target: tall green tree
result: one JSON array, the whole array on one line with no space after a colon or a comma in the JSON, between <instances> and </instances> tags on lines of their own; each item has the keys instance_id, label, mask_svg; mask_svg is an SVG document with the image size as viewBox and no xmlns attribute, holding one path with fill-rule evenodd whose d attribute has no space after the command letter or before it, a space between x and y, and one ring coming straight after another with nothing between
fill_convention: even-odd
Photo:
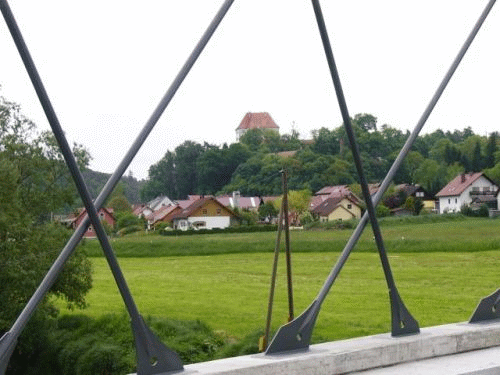
<instances>
[{"instance_id":1,"label":"tall green tree","mask_svg":"<svg viewBox=\"0 0 500 375\"><path fill-rule=\"evenodd\" d=\"M71 182L61 154L55 145L55 141L48 133L38 134L33 123L25 118L21 113L19 107L0 96L0 297L0 336L9 329L15 319L34 292L71 233L64 227L51 221L52 213L62 209L66 205L71 205L76 197L76 190ZM44 341L49 332L51 318L58 313L49 295L41 304L25 333L20 339L11 363L12 373L25 375L28 364L42 354ZM78 251L69 260L49 294L64 299L70 308L86 306L85 295L91 287L91 264L82 252ZM77 146L74 151L81 165L85 165L89 158L84 148Z\"/></svg>"},{"instance_id":2,"label":"tall green tree","mask_svg":"<svg viewBox=\"0 0 500 375\"><path fill-rule=\"evenodd\" d=\"M484 168L493 168L495 165L495 155L498 149L497 143L498 141L498 134L497 132L493 132L488 136L488 141L486 146L484 164Z\"/></svg>"}]
</instances>

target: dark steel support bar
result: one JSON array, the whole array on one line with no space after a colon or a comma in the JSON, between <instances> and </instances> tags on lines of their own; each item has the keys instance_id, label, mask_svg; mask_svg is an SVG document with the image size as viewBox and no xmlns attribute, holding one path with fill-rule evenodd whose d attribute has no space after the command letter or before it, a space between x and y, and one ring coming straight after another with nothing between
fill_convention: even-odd
<instances>
[{"instance_id":1,"label":"dark steel support bar","mask_svg":"<svg viewBox=\"0 0 500 375\"><path fill-rule=\"evenodd\" d=\"M288 173L286 169L282 170L283 176L282 175L283 192L283 202L285 225L285 248L287 275L287 279L288 301L289 312L288 321L292 321L294 318L293 286L292 279L291 251L290 246L289 216L288 189Z\"/></svg>"},{"instance_id":2,"label":"dark steel support bar","mask_svg":"<svg viewBox=\"0 0 500 375\"><path fill-rule=\"evenodd\" d=\"M336 66L331 45L320 5L319 0L312 0L313 5L326 57L335 89L346 132L348 137L360 183L367 210L386 280L389 292L391 308L392 334L394 336L419 332L418 323L407 310L398 292L387 255L379 225L376 216L374 205L372 200L364 173L358 145L356 139L352 126L337 67Z\"/></svg>"},{"instance_id":3,"label":"dark steel support bar","mask_svg":"<svg viewBox=\"0 0 500 375\"><path fill-rule=\"evenodd\" d=\"M296 350L306 350L309 346L313 328L322 304L361 235L368 221L368 214L365 212L358 225L348 241L340 256L317 296L306 310L293 321L281 327L274 337L266 353L270 354ZM496 0L490 0L464 43L427 106L414 129L407 140L383 181L378 191L373 198L374 207L378 204L407 155L448 84L493 6Z\"/></svg>"},{"instance_id":4,"label":"dark steel support bar","mask_svg":"<svg viewBox=\"0 0 500 375\"><path fill-rule=\"evenodd\" d=\"M216 15L164 96L115 172L110 178L96 200L95 206L99 209L110 194L126 170L180 86L232 4L234 0L226 0ZM19 336L38 305L56 280L63 266L81 239L90 221L88 216L76 230L34 294L10 330L0 340L0 373L4 372L12 351ZM0 7L3 15L12 33L20 34L9 6L5 0L0 0ZM140 321L139 326L144 326Z\"/></svg>"},{"instance_id":5,"label":"dark steel support bar","mask_svg":"<svg viewBox=\"0 0 500 375\"><path fill-rule=\"evenodd\" d=\"M267 347L269 339L271 327L273 306L278 264L280 246L281 240L281 236L283 224L283 213L284 201L282 200L280 208L279 216L278 221L278 229L275 246L271 279L270 290L268 302L268 309L265 328L264 335L261 339L262 340L259 344L259 351L265 351Z\"/></svg>"}]
</instances>

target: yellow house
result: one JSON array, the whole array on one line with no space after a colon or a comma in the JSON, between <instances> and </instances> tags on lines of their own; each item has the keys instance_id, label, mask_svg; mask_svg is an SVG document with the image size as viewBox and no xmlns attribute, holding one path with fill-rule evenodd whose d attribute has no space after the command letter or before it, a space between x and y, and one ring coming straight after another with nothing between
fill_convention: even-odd
<instances>
[{"instance_id":1,"label":"yellow house","mask_svg":"<svg viewBox=\"0 0 500 375\"><path fill-rule=\"evenodd\" d=\"M330 197L317 206L311 211L313 215L318 216L321 222L334 221L339 220L344 221L356 218L357 219L361 218L362 211L361 208L355 200L345 196Z\"/></svg>"}]
</instances>

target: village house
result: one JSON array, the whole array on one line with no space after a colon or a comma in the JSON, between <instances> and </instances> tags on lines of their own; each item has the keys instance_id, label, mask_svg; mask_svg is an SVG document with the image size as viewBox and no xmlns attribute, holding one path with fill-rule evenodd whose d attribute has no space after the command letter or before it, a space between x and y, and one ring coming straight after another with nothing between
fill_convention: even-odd
<instances>
[{"instance_id":1,"label":"village house","mask_svg":"<svg viewBox=\"0 0 500 375\"><path fill-rule=\"evenodd\" d=\"M248 112L244 117L239 125L236 130L236 137L238 141L248 130L253 129L267 129L275 131L279 134L279 128L269 114L270 113L264 112L256 113Z\"/></svg>"},{"instance_id":2,"label":"village house","mask_svg":"<svg viewBox=\"0 0 500 375\"><path fill-rule=\"evenodd\" d=\"M358 202L349 196L331 196L311 210L312 215L319 218L320 222L337 221L343 221L361 218L362 210Z\"/></svg>"},{"instance_id":3,"label":"village house","mask_svg":"<svg viewBox=\"0 0 500 375\"><path fill-rule=\"evenodd\" d=\"M457 176L451 181L440 191L435 195L439 200L439 213L441 214L451 212L459 212L464 205L471 205L471 203L481 201L497 200L498 187L494 182L481 172L477 172L475 173L461 174Z\"/></svg>"},{"instance_id":4,"label":"village house","mask_svg":"<svg viewBox=\"0 0 500 375\"><path fill-rule=\"evenodd\" d=\"M324 187L316 193L311 199L309 210L312 212L315 208L327 200L331 198L348 197L355 202L359 206L361 203L361 199L352 192L347 185L336 185L334 186L328 186Z\"/></svg>"},{"instance_id":5,"label":"village house","mask_svg":"<svg viewBox=\"0 0 500 375\"><path fill-rule=\"evenodd\" d=\"M390 196L384 199L383 203L390 209L392 214L398 215L402 210L407 198L410 197L421 200L423 207L423 211L431 212L435 210L435 198L419 185L417 184L410 184L406 183L394 186L394 193Z\"/></svg>"},{"instance_id":6,"label":"village house","mask_svg":"<svg viewBox=\"0 0 500 375\"><path fill-rule=\"evenodd\" d=\"M203 229L226 228L237 222L237 215L230 209L226 207L212 197L205 197L193 201L192 204L173 216L173 228L182 230L195 229Z\"/></svg>"},{"instance_id":7,"label":"village house","mask_svg":"<svg viewBox=\"0 0 500 375\"><path fill-rule=\"evenodd\" d=\"M98 213L99 219L107 223L110 227L114 227L116 221L113 215L113 208L101 208ZM72 224L72 229L76 229L84 219L86 216L86 209L81 209ZM84 235L85 238L96 238L96 233L92 225L90 225Z\"/></svg>"}]
</instances>

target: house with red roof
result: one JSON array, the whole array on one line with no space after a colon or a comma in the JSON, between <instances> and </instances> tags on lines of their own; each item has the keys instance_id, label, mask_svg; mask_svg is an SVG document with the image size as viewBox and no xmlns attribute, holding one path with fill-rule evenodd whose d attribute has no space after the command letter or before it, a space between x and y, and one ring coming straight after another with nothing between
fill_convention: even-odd
<instances>
[{"instance_id":1,"label":"house with red roof","mask_svg":"<svg viewBox=\"0 0 500 375\"><path fill-rule=\"evenodd\" d=\"M99 219L102 221L107 223L110 227L114 227L116 221L113 215L113 208L101 208L98 213ZM79 213L74 220L72 224L72 228L77 228L80 224L87 216L86 209L80 209ZM94 238L97 236L95 231L92 225L89 225L87 231L82 235L86 238Z\"/></svg>"},{"instance_id":2,"label":"house with red roof","mask_svg":"<svg viewBox=\"0 0 500 375\"><path fill-rule=\"evenodd\" d=\"M174 229L186 230L191 229L203 229L226 228L237 222L238 217L232 210L222 204L212 197L205 197L193 201L193 203L176 214L172 217Z\"/></svg>"},{"instance_id":3,"label":"house with red roof","mask_svg":"<svg viewBox=\"0 0 500 375\"><path fill-rule=\"evenodd\" d=\"M264 112L256 113L248 112L244 117L239 125L236 130L236 134L238 141L249 129L267 129L275 131L279 133L279 128L269 114L270 113Z\"/></svg>"},{"instance_id":4,"label":"house with red roof","mask_svg":"<svg viewBox=\"0 0 500 375\"><path fill-rule=\"evenodd\" d=\"M357 201L348 195L340 196L342 195L331 195L311 210L312 215L317 217L321 222L336 221L340 220L343 221L361 218L362 210L359 204L359 201Z\"/></svg>"},{"instance_id":5,"label":"house with red roof","mask_svg":"<svg viewBox=\"0 0 500 375\"><path fill-rule=\"evenodd\" d=\"M348 185L336 185L334 186L328 186L324 187L317 192L315 194L311 199L310 206L309 208L311 212L318 206L330 198L344 197L348 197L355 202L359 206L362 200L357 196L349 189Z\"/></svg>"},{"instance_id":6,"label":"house with red roof","mask_svg":"<svg viewBox=\"0 0 500 375\"><path fill-rule=\"evenodd\" d=\"M477 201L479 199L488 199L488 197L497 197L498 187L494 182L481 172L462 174L457 176L451 181L440 191L436 194L436 198L439 199L439 213L441 214L451 212L459 212L463 205L470 205L473 201Z\"/></svg>"},{"instance_id":7,"label":"house with red roof","mask_svg":"<svg viewBox=\"0 0 500 375\"><path fill-rule=\"evenodd\" d=\"M162 222L168 223L172 221L174 216L182 210L181 206L176 204L171 204L173 205L163 206L149 215L147 218L148 225L148 229L153 228L157 223Z\"/></svg>"}]
</instances>

